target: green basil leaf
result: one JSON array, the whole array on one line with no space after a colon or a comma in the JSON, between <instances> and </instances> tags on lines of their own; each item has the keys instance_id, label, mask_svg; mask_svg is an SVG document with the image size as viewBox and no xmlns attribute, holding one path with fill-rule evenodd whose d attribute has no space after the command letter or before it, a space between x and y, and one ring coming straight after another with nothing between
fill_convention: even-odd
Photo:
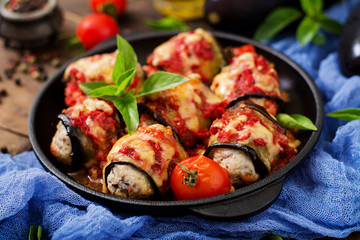
<instances>
[{"instance_id":1,"label":"green basil leaf","mask_svg":"<svg viewBox=\"0 0 360 240\"><path fill-rule=\"evenodd\" d=\"M323 45L326 41L325 37L323 35L317 34L316 34L313 39L312 41L316 44L319 45Z\"/></svg>"},{"instance_id":2,"label":"green basil leaf","mask_svg":"<svg viewBox=\"0 0 360 240\"><path fill-rule=\"evenodd\" d=\"M302 14L298 9L289 7L282 7L276 9L267 16L262 24L260 24L258 28L257 28L253 37L254 40L261 41L270 39L288 26L289 25L298 19L301 18Z\"/></svg>"},{"instance_id":3,"label":"green basil leaf","mask_svg":"<svg viewBox=\"0 0 360 240\"><path fill-rule=\"evenodd\" d=\"M317 131L317 129L310 119L302 115L298 114L293 114L289 115L284 113L280 113L276 115L276 117L277 121L283 126L287 128L303 130L312 130Z\"/></svg>"},{"instance_id":4,"label":"green basil leaf","mask_svg":"<svg viewBox=\"0 0 360 240\"><path fill-rule=\"evenodd\" d=\"M300 0L301 6L303 10L309 17L313 17L317 16L317 15L322 13L323 7L323 0Z\"/></svg>"},{"instance_id":5,"label":"green basil leaf","mask_svg":"<svg viewBox=\"0 0 360 240\"><path fill-rule=\"evenodd\" d=\"M42 227L40 226L38 226L37 235L37 239L40 240L41 240L42 234Z\"/></svg>"},{"instance_id":6,"label":"green basil leaf","mask_svg":"<svg viewBox=\"0 0 360 240\"><path fill-rule=\"evenodd\" d=\"M139 122L139 115L138 111L136 98L134 97L133 93L125 93L120 97L115 100L113 100L113 102L115 106L119 111L122 116L127 127L128 131L130 135L137 129Z\"/></svg>"},{"instance_id":7,"label":"green basil leaf","mask_svg":"<svg viewBox=\"0 0 360 240\"><path fill-rule=\"evenodd\" d=\"M117 44L118 52L114 66L114 69L112 74L112 78L115 84L118 85L121 83L117 80L120 78L120 75L129 70L133 68L136 68L137 61L137 57L131 45L124 39L121 36L117 35Z\"/></svg>"},{"instance_id":8,"label":"green basil leaf","mask_svg":"<svg viewBox=\"0 0 360 240\"><path fill-rule=\"evenodd\" d=\"M349 121L356 120L360 119L360 109L358 108L350 108L346 109L340 110L332 112L326 114L326 116L338 119Z\"/></svg>"},{"instance_id":9,"label":"green basil leaf","mask_svg":"<svg viewBox=\"0 0 360 240\"><path fill-rule=\"evenodd\" d=\"M296 33L296 37L299 42L302 46L306 45L308 43L313 40L317 33L320 28L320 24L309 17L307 16L305 16L297 28Z\"/></svg>"},{"instance_id":10,"label":"green basil leaf","mask_svg":"<svg viewBox=\"0 0 360 240\"><path fill-rule=\"evenodd\" d=\"M276 234L271 234L267 235L265 239L268 240L282 240L284 239L280 236Z\"/></svg>"},{"instance_id":11,"label":"green basil leaf","mask_svg":"<svg viewBox=\"0 0 360 240\"><path fill-rule=\"evenodd\" d=\"M183 76L167 72L157 72L153 74L144 82L144 83L142 87L136 97L139 97L147 95L165 90L175 87L185 82L189 81L189 79Z\"/></svg>"},{"instance_id":12,"label":"green basil leaf","mask_svg":"<svg viewBox=\"0 0 360 240\"><path fill-rule=\"evenodd\" d=\"M93 97L100 97L108 95L111 96L115 95L117 90L117 87L113 85L108 85L106 86L100 87L93 90L88 94L88 96Z\"/></svg>"},{"instance_id":13,"label":"green basil leaf","mask_svg":"<svg viewBox=\"0 0 360 240\"><path fill-rule=\"evenodd\" d=\"M133 69L130 69L125 72L119 77L119 81L117 94L118 94L122 91L123 91L130 85L131 81L134 77L136 72L136 68L131 68Z\"/></svg>"},{"instance_id":14,"label":"green basil leaf","mask_svg":"<svg viewBox=\"0 0 360 240\"><path fill-rule=\"evenodd\" d=\"M324 14L320 14L317 19L320 24L321 29L328 32L339 35L341 32L343 27L341 23L336 20L330 18L326 15Z\"/></svg>"},{"instance_id":15,"label":"green basil leaf","mask_svg":"<svg viewBox=\"0 0 360 240\"><path fill-rule=\"evenodd\" d=\"M189 29L189 27L186 23L179 19L171 17L166 17L157 21L155 20L150 19L146 21L146 24L150 27L156 30L164 31L179 30L185 31Z\"/></svg>"},{"instance_id":16,"label":"green basil leaf","mask_svg":"<svg viewBox=\"0 0 360 240\"><path fill-rule=\"evenodd\" d=\"M111 84L109 84L105 82L95 81L93 82L86 82L79 85L80 89L87 95L89 95L91 91L95 90L97 88L110 85Z\"/></svg>"},{"instance_id":17,"label":"green basil leaf","mask_svg":"<svg viewBox=\"0 0 360 240\"><path fill-rule=\"evenodd\" d=\"M31 225L28 238L30 240L36 240L36 229L34 225Z\"/></svg>"}]
</instances>

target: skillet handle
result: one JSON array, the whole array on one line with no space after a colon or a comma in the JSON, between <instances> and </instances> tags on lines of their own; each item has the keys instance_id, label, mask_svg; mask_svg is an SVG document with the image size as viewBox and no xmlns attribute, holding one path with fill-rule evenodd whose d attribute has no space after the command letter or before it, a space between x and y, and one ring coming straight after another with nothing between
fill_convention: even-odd
<instances>
[{"instance_id":1,"label":"skillet handle","mask_svg":"<svg viewBox=\"0 0 360 240\"><path fill-rule=\"evenodd\" d=\"M270 206L278 197L282 189L284 178L281 179L264 188L253 192L249 194L232 199L207 205L203 205L195 207L191 207L190 210L196 213L207 217L227 219L234 218L246 218L256 214L264 210Z\"/></svg>"}]
</instances>

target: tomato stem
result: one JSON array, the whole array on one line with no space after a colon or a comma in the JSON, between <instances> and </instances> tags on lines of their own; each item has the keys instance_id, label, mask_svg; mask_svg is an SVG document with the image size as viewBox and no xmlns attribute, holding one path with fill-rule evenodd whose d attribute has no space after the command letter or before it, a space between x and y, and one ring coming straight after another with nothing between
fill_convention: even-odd
<instances>
[{"instance_id":1,"label":"tomato stem","mask_svg":"<svg viewBox=\"0 0 360 240\"><path fill-rule=\"evenodd\" d=\"M115 5L111 3L107 3L102 5L100 5L98 10L101 12L102 12L109 15L115 19L116 19L117 9Z\"/></svg>"},{"instance_id":2,"label":"tomato stem","mask_svg":"<svg viewBox=\"0 0 360 240\"><path fill-rule=\"evenodd\" d=\"M184 175L183 174L184 179L182 183L183 184L185 184L191 188L195 187L196 184L198 180L198 171L194 169L195 170L190 171L190 169L184 165L179 163L174 162L182 169L183 173L184 171L187 175L187 177Z\"/></svg>"}]
</instances>

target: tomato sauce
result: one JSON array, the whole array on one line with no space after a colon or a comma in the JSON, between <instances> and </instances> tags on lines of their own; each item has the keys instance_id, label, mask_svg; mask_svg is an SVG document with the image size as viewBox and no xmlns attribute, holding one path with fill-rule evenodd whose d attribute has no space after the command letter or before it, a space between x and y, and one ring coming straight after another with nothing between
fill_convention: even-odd
<instances>
[{"instance_id":1,"label":"tomato sauce","mask_svg":"<svg viewBox=\"0 0 360 240\"><path fill-rule=\"evenodd\" d=\"M120 128L121 130L120 123L114 119L116 112L113 108L113 114L109 115L108 113L101 111L90 111L88 112L80 111L78 117L72 117L72 111L73 111L70 107L65 113L69 118L73 127L75 128L79 128L83 134L91 139L95 153L95 165L101 169L106 162L106 158L108 153L111 149L114 144L119 137L121 133ZM94 133L88 123L88 119L91 119L94 124L98 127L102 129L102 134L97 131Z\"/></svg>"}]
</instances>

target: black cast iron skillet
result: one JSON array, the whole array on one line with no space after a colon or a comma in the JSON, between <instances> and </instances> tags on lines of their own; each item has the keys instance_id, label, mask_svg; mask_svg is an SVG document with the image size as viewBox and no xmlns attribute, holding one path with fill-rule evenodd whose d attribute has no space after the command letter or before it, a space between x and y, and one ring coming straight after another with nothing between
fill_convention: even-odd
<instances>
[{"instance_id":1,"label":"black cast iron skillet","mask_svg":"<svg viewBox=\"0 0 360 240\"><path fill-rule=\"evenodd\" d=\"M55 75L50 78L39 92L31 108L29 119L29 127L30 141L37 156L44 167L78 193L88 199L105 205L116 210L134 213L159 214L171 216L175 214L196 213L202 216L225 219L242 218L251 216L264 210L272 204L280 194L284 180L289 173L299 165L315 144L321 131L323 120L323 108L320 94L313 81L304 70L284 55L264 45L246 38L234 35L217 32L212 32L222 47L235 46L246 44L253 44L257 52L273 63L274 63L279 75L281 86L290 96L290 101L281 112L302 114L312 119L319 131L300 131L297 136L302 142L296 157L284 167L275 173L257 182L230 193L203 199L182 201L153 201L125 199L96 191L79 183L65 173L49 150L50 143L56 129L57 116L64 107L64 85L62 78L67 64L62 67ZM146 58L154 48L177 33L171 32L150 32L130 35L126 37L136 52L139 60L142 64L146 64ZM82 57L100 53L110 52L116 49L116 39L111 39L95 49L86 53Z\"/></svg>"}]
</instances>

